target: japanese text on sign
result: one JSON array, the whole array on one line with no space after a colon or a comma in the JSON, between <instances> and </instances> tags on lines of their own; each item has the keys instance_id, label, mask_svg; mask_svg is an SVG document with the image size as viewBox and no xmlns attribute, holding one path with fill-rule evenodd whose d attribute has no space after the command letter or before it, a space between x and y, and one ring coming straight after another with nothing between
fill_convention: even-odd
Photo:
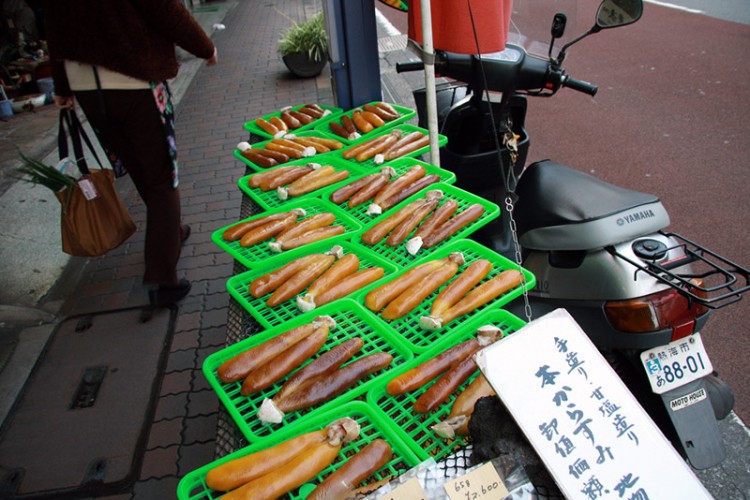
<instances>
[{"instance_id":1,"label":"japanese text on sign","mask_svg":"<svg viewBox=\"0 0 750 500\"><path fill-rule=\"evenodd\" d=\"M700 482L641 408L585 334L565 310L558 310L530 324L512 335L481 351L477 357L478 364L545 463L566 496L587 499L610 498L637 499L679 497L675 488L696 499L695 492L705 492L705 497L710 498Z\"/></svg>"}]
</instances>

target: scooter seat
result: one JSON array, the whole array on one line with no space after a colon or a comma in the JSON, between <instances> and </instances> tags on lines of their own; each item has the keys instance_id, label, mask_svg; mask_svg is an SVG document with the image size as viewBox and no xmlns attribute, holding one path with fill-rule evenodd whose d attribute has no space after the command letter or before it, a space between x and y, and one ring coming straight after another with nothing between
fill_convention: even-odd
<instances>
[{"instance_id":1,"label":"scooter seat","mask_svg":"<svg viewBox=\"0 0 750 500\"><path fill-rule=\"evenodd\" d=\"M523 247L540 250L585 250L605 247L652 233L669 225L669 217L659 198L654 195L622 188L600 180L592 176L549 160L544 160L529 165L520 178L516 192L518 199L514 212L520 242Z\"/></svg>"}]
</instances>

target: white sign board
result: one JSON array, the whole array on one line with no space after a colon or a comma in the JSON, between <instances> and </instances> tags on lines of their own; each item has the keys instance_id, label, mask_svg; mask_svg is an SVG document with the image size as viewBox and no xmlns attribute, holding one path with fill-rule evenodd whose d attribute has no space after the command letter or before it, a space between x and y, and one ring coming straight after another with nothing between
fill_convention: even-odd
<instances>
[{"instance_id":1,"label":"white sign board","mask_svg":"<svg viewBox=\"0 0 750 500\"><path fill-rule=\"evenodd\" d=\"M567 311L558 309L479 352L476 359L478 365L539 455L567 498L588 499L611 498L638 499L695 499L711 497L689 467L656 426Z\"/></svg>"}]
</instances>

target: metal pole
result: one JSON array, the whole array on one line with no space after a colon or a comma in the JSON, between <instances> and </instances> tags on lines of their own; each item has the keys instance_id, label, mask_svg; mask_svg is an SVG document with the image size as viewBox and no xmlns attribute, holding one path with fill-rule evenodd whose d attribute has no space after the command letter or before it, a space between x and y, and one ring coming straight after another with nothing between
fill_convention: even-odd
<instances>
[{"instance_id":1,"label":"metal pole","mask_svg":"<svg viewBox=\"0 0 750 500\"><path fill-rule=\"evenodd\" d=\"M426 101L427 108L428 126L430 141L430 162L436 166L440 167L440 160L438 140L437 108L436 95L436 88L434 64L434 52L432 30L431 0L420 0L422 31L422 53L424 65Z\"/></svg>"}]
</instances>

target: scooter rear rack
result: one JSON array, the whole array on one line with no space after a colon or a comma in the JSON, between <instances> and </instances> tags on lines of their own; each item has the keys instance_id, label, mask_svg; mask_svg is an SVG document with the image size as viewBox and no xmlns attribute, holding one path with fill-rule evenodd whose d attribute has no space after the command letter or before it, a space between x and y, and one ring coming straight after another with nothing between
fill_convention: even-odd
<instances>
[{"instance_id":1,"label":"scooter rear rack","mask_svg":"<svg viewBox=\"0 0 750 500\"><path fill-rule=\"evenodd\" d=\"M660 234L677 242L677 244L667 248L666 251L678 251L680 257L664 262L656 262L660 259L633 259L620 253L612 246L608 249L611 254L626 261L637 268L635 275L636 279L639 272L644 272L656 279L674 288L689 299L711 309L718 309L739 301L743 293L750 290L750 270L745 268L678 234L659 231ZM702 286L694 282L695 278L703 280ZM681 272L679 270L689 264L690 268Z\"/></svg>"}]
</instances>

